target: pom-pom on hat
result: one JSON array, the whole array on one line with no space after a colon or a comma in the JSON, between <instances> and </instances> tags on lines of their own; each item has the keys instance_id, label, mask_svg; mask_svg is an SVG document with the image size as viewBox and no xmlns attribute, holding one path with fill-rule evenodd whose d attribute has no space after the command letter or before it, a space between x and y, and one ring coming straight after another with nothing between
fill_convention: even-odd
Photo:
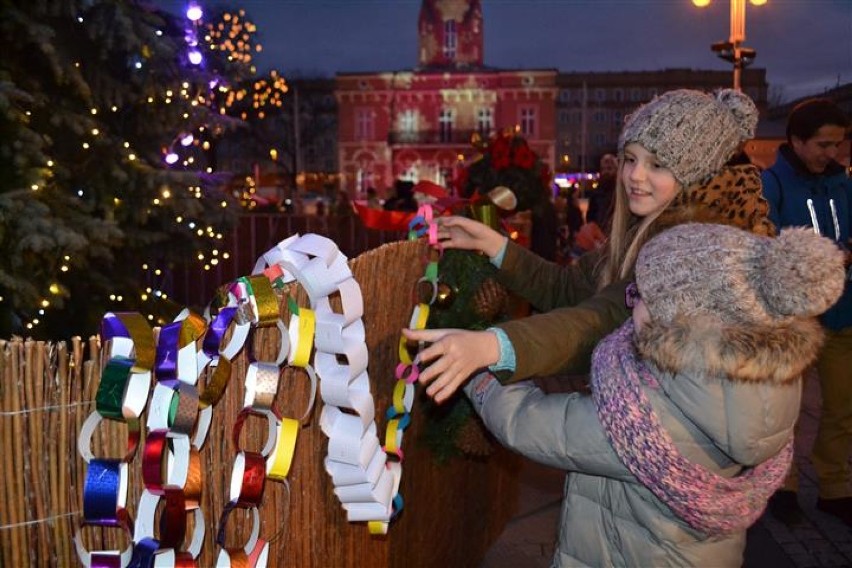
<instances>
[{"instance_id":1,"label":"pom-pom on hat","mask_svg":"<svg viewBox=\"0 0 852 568\"><path fill-rule=\"evenodd\" d=\"M732 89L723 89L713 95L694 90L681 89L666 92L640 107L627 118L619 139L619 153L623 154L625 146L636 142L655 154L660 165L670 169L677 180L685 187L704 181L719 171L737 150L740 144L754 136L758 118L758 112L753 102L747 95Z\"/></svg>"},{"instance_id":2,"label":"pom-pom on hat","mask_svg":"<svg viewBox=\"0 0 852 568\"><path fill-rule=\"evenodd\" d=\"M712 318L724 325L776 325L792 318L818 316L833 305L842 294L845 282L842 251L830 240L815 234L811 229L791 228L783 230L777 238L758 236L730 226L710 224L688 223L667 230L648 241L639 253L635 269L636 285L653 321L665 324L677 318Z\"/></svg>"}]
</instances>

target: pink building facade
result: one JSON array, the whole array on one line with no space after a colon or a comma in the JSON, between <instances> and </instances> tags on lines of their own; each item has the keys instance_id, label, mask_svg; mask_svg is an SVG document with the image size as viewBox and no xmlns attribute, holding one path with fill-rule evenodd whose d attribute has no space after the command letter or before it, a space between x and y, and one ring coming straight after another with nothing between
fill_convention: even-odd
<instances>
[{"instance_id":1,"label":"pink building facade","mask_svg":"<svg viewBox=\"0 0 852 568\"><path fill-rule=\"evenodd\" d=\"M557 69L503 70L483 66L483 31L481 7L479 0L423 0L419 21L419 66L411 70L369 73L341 73L336 76L335 91L338 107L338 153L342 184L351 195L360 196L371 186L385 196L398 178L415 182L427 180L449 187L457 169L476 154L471 142L474 135L486 138L492 133L506 129L515 129L526 137L530 145L552 168L555 162Z\"/></svg>"}]
</instances>

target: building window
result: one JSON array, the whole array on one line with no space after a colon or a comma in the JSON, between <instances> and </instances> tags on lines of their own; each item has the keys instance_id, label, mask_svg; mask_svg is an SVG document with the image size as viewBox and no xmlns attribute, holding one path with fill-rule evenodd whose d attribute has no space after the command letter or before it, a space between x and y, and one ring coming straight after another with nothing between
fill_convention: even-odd
<instances>
[{"instance_id":1,"label":"building window","mask_svg":"<svg viewBox=\"0 0 852 568\"><path fill-rule=\"evenodd\" d=\"M445 143L451 142L453 138L453 130L455 115L454 109L443 109L440 113L438 123L439 121L439 130L440 142Z\"/></svg>"},{"instance_id":2,"label":"building window","mask_svg":"<svg viewBox=\"0 0 852 568\"><path fill-rule=\"evenodd\" d=\"M601 123L605 122L605 112L600 110L599 110L594 113L594 118L593 118L595 123Z\"/></svg>"},{"instance_id":3,"label":"building window","mask_svg":"<svg viewBox=\"0 0 852 568\"><path fill-rule=\"evenodd\" d=\"M443 51L445 58L455 61L457 45L457 33L455 20L450 19L444 22L444 40Z\"/></svg>"},{"instance_id":4,"label":"building window","mask_svg":"<svg viewBox=\"0 0 852 568\"><path fill-rule=\"evenodd\" d=\"M622 102L623 100L623 90L619 88L620 89L615 89L613 92L613 97L616 102Z\"/></svg>"},{"instance_id":5,"label":"building window","mask_svg":"<svg viewBox=\"0 0 852 568\"><path fill-rule=\"evenodd\" d=\"M520 109L520 127L522 135L528 137L536 137L536 109L533 107L524 107Z\"/></svg>"},{"instance_id":6,"label":"building window","mask_svg":"<svg viewBox=\"0 0 852 568\"><path fill-rule=\"evenodd\" d=\"M613 114L613 123L620 126L623 124L623 113L620 111L615 111Z\"/></svg>"},{"instance_id":7,"label":"building window","mask_svg":"<svg viewBox=\"0 0 852 568\"><path fill-rule=\"evenodd\" d=\"M569 111L565 110L560 110L559 113L559 122L565 124L565 123L569 123L571 118L571 114Z\"/></svg>"},{"instance_id":8,"label":"building window","mask_svg":"<svg viewBox=\"0 0 852 568\"><path fill-rule=\"evenodd\" d=\"M477 129L480 134L487 135L494 129L494 117L493 108L479 108L477 112Z\"/></svg>"},{"instance_id":9,"label":"building window","mask_svg":"<svg viewBox=\"0 0 852 568\"><path fill-rule=\"evenodd\" d=\"M643 100L642 99L641 90L637 88L633 88L631 91L630 96L631 101L635 102Z\"/></svg>"},{"instance_id":10,"label":"building window","mask_svg":"<svg viewBox=\"0 0 852 568\"><path fill-rule=\"evenodd\" d=\"M412 109L405 109L399 116L399 133L402 139L409 140L414 139L418 131L418 114L416 110Z\"/></svg>"},{"instance_id":11,"label":"building window","mask_svg":"<svg viewBox=\"0 0 852 568\"><path fill-rule=\"evenodd\" d=\"M373 111L369 108L363 108L359 109L356 109L355 116L356 123L355 126L355 138L358 140L371 140L374 136L374 128Z\"/></svg>"},{"instance_id":12,"label":"building window","mask_svg":"<svg viewBox=\"0 0 852 568\"><path fill-rule=\"evenodd\" d=\"M599 88L595 90L595 100L599 102L602 102L606 101L606 93L605 89Z\"/></svg>"},{"instance_id":13,"label":"building window","mask_svg":"<svg viewBox=\"0 0 852 568\"><path fill-rule=\"evenodd\" d=\"M361 192L366 192L368 188L373 186L373 179L372 162L362 162L356 170L355 181L357 190Z\"/></svg>"},{"instance_id":14,"label":"building window","mask_svg":"<svg viewBox=\"0 0 852 568\"><path fill-rule=\"evenodd\" d=\"M571 98L571 93L569 89L565 89L561 91L560 90L559 99L562 102L570 102Z\"/></svg>"},{"instance_id":15,"label":"building window","mask_svg":"<svg viewBox=\"0 0 852 568\"><path fill-rule=\"evenodd\" d=\"M606 139L605 135L601 133L598 133L594 135L594 142L595 146L599 147L603 147L606 143Z\"/></svg>"},{"instance_id":16,"label":"building window","mask_svg":"<svg viewBox=\"0 0 852 568\"><path fill-rule=\"evenodd\" d=\"M419 173L419 169L417 164L413 162L406 170L401 173L400 178L404 181L408 181L416 184L420 178Z\"/></svg>"}]
</instances>

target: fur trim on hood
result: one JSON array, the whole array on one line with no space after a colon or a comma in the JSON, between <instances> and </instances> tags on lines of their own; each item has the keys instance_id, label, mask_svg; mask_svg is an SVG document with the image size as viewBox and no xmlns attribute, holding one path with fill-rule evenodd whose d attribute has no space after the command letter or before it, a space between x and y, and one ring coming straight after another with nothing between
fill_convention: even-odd
<instances>
[{"instance_id":1,"label":"fur trim on hood","mask_svg":"<svg viewBox=\"0 0 852 568\"><path fill-rule=\"evenodd\" d=\"M751 325L747 326L721 325L714 317L677 317L667 325L649 322L636 334L635 344L640 355L652 361L662 370L675 373L705 373L734 381L788 383L799 377L807 367L815 361L824 339L823 329L815 318L792 318L786 322L770 326Z\"/></svg>"}]
</instances>

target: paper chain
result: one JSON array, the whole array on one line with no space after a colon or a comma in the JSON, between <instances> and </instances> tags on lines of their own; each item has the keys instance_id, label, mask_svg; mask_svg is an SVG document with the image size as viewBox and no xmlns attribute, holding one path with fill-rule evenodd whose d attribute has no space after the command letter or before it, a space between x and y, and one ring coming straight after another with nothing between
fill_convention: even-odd
<instances>
[{"instance_id":1,"label":"paper chain","mask_svg":"<svg viewBox=\"0 0 852 568\"><path fill-rule=\"evenodd\" d=\"M88 465L84 490L83 526L115 527L132 534L133 544L124 551L88 551L82 546L81 530L74 537L79 557L85 566L114 567L161 565L196 566L206 530L200 505L201 489L200 452L206 440L214 405L221 399L230 378L232 363L257 328L277 327L280 345L273 361L256 360L250 348L243 408L235 419L232 436L238 451L233 464L228 505L220 518L216 541L221 548L216 566L267 566L268 542L260 538L260 508L266 479L286 482L300 428L311 413L319 375L319 391L324 403L319 425L329 440L325 467L350 522L367 522L371 534L385 534L390 520L402 510L403 501L399 491L403 461L402 438L410 422L418 365L401 337L392 406L386 412L385 444L379 445L373 397L370 392L361 291L348 266L347 259L330 239L312 234L291 236L260 256L251 275L229 284L225 305L209 308L204 318L184 309L173 322L161 327L157 340L144 317L136 313L106 313L100 335L104 362L95 408L81 429L77 447ZM283 366L302 367L312 382L308 409L300 419L281 417L273 404ZM127 452L122 457L96 458L91 451L91 438L103 419L126 423L128 433ZM147 405L148 413L142 461L143 488L135 524L125 510L129 467L139 445L142 415ZM225 547L226 522L234 508L250 509L254 523L251 536L243 547ZM421 281L433 286L430 302L416 302L409 326L422 330L437 294L437 260L431 254ZM261 452L241 450L239 438L245 420L266 418L269 434ZM297 281L309 295L310 308L300 307L289 297L290 321L286 327L279 317L277 290ZM430 207L422 207L410 224L409 239L426 235L437 251L437 235ZM189 547L182 551L189 513L194 514L194 530ZM165 502L159 521L161 540L154 539L154 523L159 501ZM343 310L334 311L328 297L338 294ZM199 392L198 378L208 376L206 387ZM149 394L152 376L157 379Z\"/></svg>"}]
</instances>

